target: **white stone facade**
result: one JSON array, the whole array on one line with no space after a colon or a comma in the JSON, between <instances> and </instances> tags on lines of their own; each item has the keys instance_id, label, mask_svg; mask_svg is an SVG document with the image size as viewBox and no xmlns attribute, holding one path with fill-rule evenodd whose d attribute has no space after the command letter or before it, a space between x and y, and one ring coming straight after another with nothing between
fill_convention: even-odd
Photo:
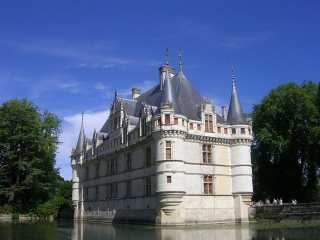
<instances>
[{"instance_id":1,"label":"white stone facade","mask_svg":"<svg viewBox=\"0 0 320 240\"><path fill-rule=\"evenodd\" d=\"M110 115L105 125L99 133L95 133L92 139L84 138L80 149L75 149L72 154L73 182L73 200L75 208L75 218L81 220L96 220L118 222L137 222L163 225L232 222L248 221L247 204L251 202L252 188L252 176L250 147L252 138L251 126L249 122L245 124L231 124L221 119L211 102L205 101L199 107L199 119L193 120L180 113L176 113L175 108L170 104L163 104L159 106L144 104L138 106L139 98L137 91L130 101L116 95ZM141 108L138 114L130 115L127 103Z\"/></svg>"}]
</instances>

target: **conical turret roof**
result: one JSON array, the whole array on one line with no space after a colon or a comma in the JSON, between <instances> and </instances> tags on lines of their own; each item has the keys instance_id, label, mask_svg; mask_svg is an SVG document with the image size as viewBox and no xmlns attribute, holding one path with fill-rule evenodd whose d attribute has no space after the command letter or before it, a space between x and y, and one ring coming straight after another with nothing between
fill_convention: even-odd
<instances>
[{"instance_id":1,"label":"conical turret roof","mask_svg":"<svg viewBox=\"0 0 320 240\"><path fill-rule=\"evenodd\" d=\"M83 116L83 112L82 115L81 126L79 135L75 151L77 153L82 153L83 151L84 144L85 142L85 137L86 139L84 131Z\"/></svg>"},{"instance_id":2,"label":"conical turret roof","mask_svg":"<svg viewBox=\"0 0 320 240\"><path fill-rule=\"evenodd\" d=\"M227 123L230 124L234 125L237 124L247 124L242 108L239 98L238 93L236 86L235 79L236 79L234 74L232 74L232 89L231 96L228 113L227 118Z\"/></svg>"}]
</instances>

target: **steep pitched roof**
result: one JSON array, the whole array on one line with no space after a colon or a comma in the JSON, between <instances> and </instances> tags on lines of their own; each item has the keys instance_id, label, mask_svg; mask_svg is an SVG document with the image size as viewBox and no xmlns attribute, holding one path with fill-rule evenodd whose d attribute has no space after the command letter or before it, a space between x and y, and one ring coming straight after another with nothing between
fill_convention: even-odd
<instances>
[{"instance_id":1,"label":"steep pitched roof","mask_svg":"<svg viewBox=\"0 0 320 240\"><path fill-rule=\"evenodd\" d=\"M141 95L137 100L137 105L135 115L138 116L140 107L143 103L153 106L156 106L159 110L164 102L170 101L172 104L176 113L184 115L191 119L198 120L201 118L199 108L202 102L202 98L199 94L191 85L185 76L181 69L175 76L170 79L166 79L164 89L162 92L159 85L158 85Z\"/></svg>"},{"instance_id":2,"label":"steep pitched roof","mask_svg":"<svg viewBox=\"0 0 320 240\"><path fill-rule=\"evenodd\" d=\"M227 123L230 124L247 124L246 118L243 112L241 104L239 99L238 92L236 87L235 80L234 76L233 75L232 88L231 97L229 107L227 118Z\"/></svg>"},{"instance_id":3,"label":"steep pitched roof","mask_svg":"<svg viewBox=\"0 0 320 240\"><path fill-rule=\"evenodd\" d=\"M76 147L75 152L80 153L84 150L83 149L86 138L84 131L83 117L83 113L82 114L81 126L80 131L78 138L77 144Z\"/></svg>"}]
</instances>

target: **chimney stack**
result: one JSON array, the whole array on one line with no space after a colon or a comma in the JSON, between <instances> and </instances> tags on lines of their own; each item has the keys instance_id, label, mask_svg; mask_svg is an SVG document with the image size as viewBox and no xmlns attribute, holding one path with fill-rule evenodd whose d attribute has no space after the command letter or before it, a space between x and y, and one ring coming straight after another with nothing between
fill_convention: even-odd
<instances>
[{"instance_id":1,"label":"chimney stack","mask_svg":"<svg viewBox=\"0 0 320 240\"><path fill-rule=\"evenodd\" d=\"M138 88L132 88L132 99L135 100L141 95L141 90Z\"/></svg>"},{"instance_id":2,"label":"chimney stack","mask_svg":"<svg viewBox=\"0 0 320 240\"><path fill-rule=\"evenodd\" d=\"M222 117L226 122L227 118L227 110L226 106L221 106L221 111Z\"/></svg>"}]
</instances>

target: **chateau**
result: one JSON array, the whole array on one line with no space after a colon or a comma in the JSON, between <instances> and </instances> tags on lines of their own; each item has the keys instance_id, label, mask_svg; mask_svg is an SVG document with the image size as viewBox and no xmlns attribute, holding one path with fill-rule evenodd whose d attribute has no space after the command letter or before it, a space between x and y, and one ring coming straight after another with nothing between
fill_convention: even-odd
<instances>
[{"instance_id":1,"label":"chateau","mask_svg":"<svg viewBox=\"0 0 320 240\"><path fill-rule=\"evenodd\" d=\"M112 222L138 222L164 225L233 222L243 222L248 220L248 206L251 201L252 191L252 172L250 147L252 140L251 122L242 109L237 91L235 74L232 74L232 87L229 108L222 107L221 111L216 109L211 101L200 96L187 79L183 71L181 60L177 71L167 62L159 67L159 84L143 93L137 88L132 88L132 99L126 99L115 94L110 113L100 131L95 131L91 139L85 135L83 120L77 144L71 155L73 189L72 196L75 220L98 220Z\"/></svg>"}]
</instances>

